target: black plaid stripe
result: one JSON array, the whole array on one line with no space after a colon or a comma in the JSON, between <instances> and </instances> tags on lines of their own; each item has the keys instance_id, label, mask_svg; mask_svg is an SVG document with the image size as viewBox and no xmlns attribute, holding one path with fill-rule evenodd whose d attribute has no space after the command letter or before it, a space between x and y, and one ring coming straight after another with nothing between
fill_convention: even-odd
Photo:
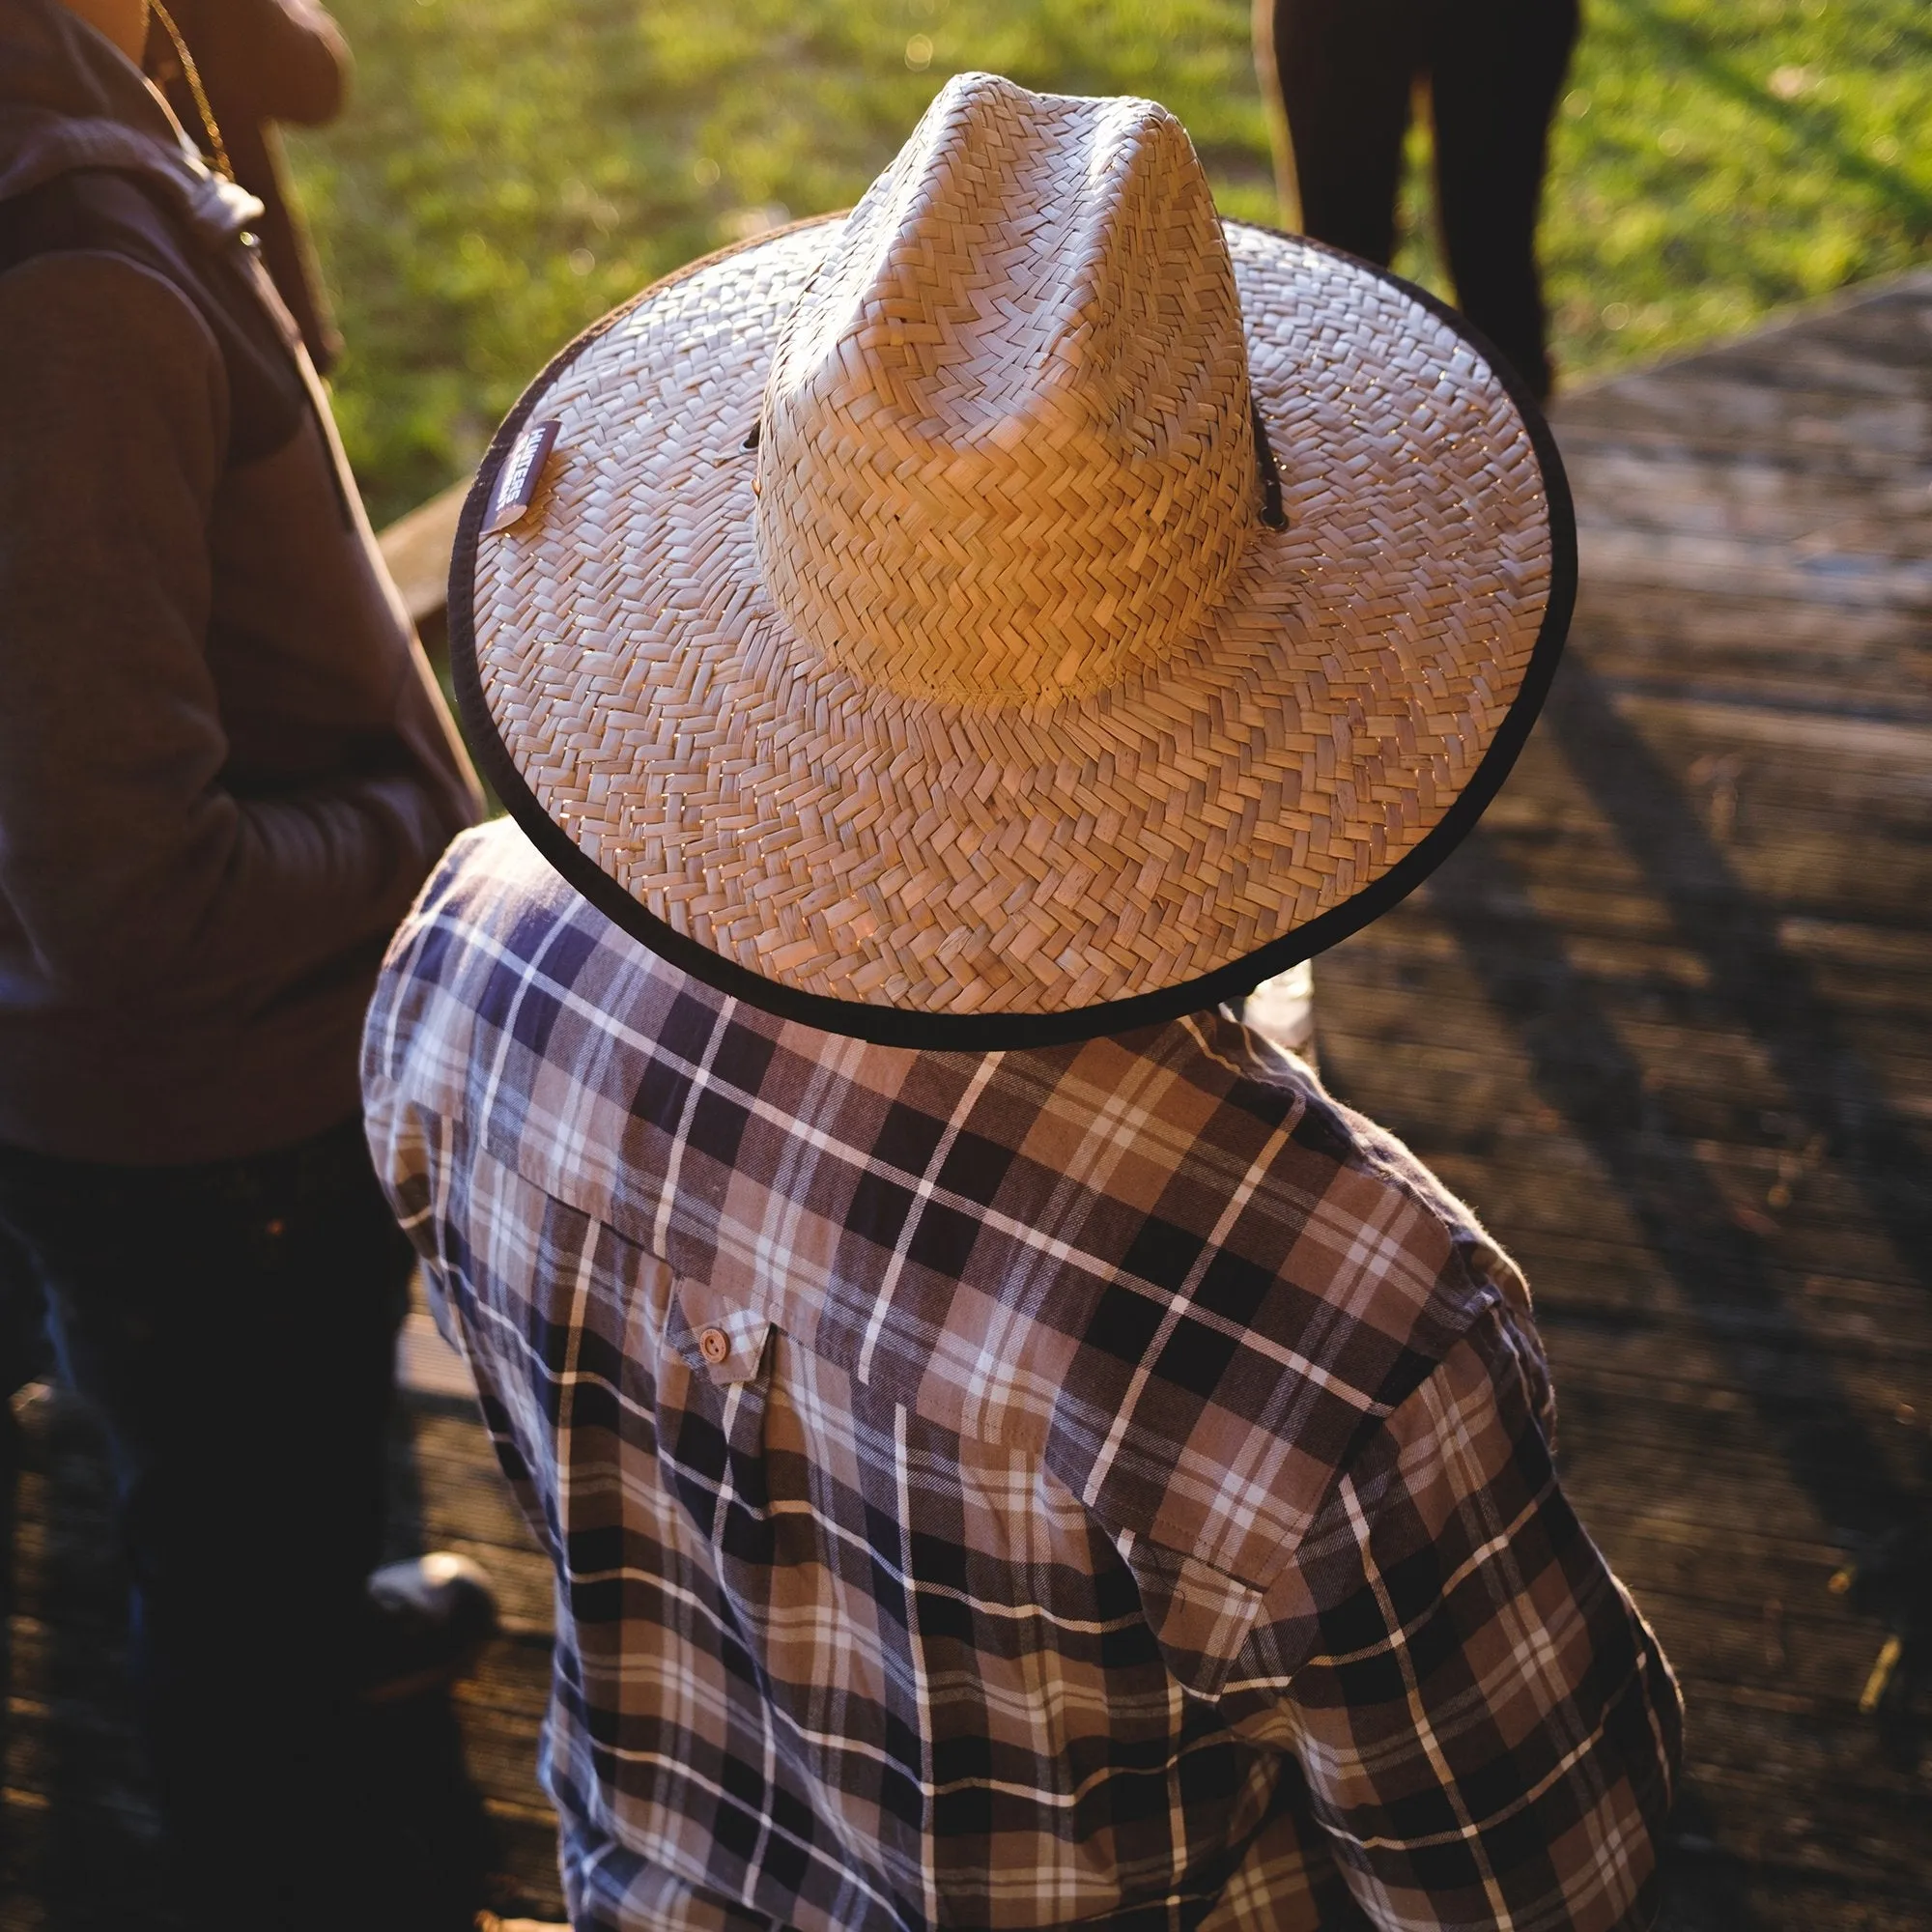
<instances>
[{"instance_id":1,"label":"black plaid stripe","mask_svg":"<svg viewBox=\"0 0 1932 1932\"><path fill-rule=\"evenodd\" d=\"M1515 1274L1432 1178L1260 1041L1211 1015L1119 1040L992 1058L908 1053L816 1035L721 1001L613 932L500 827L463 842L396 943L370 1020L365 1079L378 1158L472 1363L504 1465L559 1568L563 1608L545 1778L564 1819L567 1879L580 1926L1135 1927L1477 1924L1609 1927L1644 1923L1677 1742L1677 1696L1656 1645L1565 1504L1548 1460L1548 1379Z\"/></svg>"}]
</instances>

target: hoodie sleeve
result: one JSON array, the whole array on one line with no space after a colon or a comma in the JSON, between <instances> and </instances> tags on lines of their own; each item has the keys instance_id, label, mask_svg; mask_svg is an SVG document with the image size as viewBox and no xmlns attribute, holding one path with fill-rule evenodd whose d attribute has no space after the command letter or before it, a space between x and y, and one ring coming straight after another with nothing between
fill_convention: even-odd
<instances>
[{"instance_id":1,"label":"hoodie sleeve","mask_svg":"<svg viewBox=\"0 0 1932 1932\"><path fill-rule=\"evenodd\" d=\"M238 799L221 782L229 750L205 649L212 595L207 526L226 449L228 400L221 356L201 317L164 279L115 255L73 251L39 257L0 276L0 890L51 982L84 998L144 1005L174 987L203 998L267 997L295 981L372 957L459 822L417 773L348 775L265 799Z\"/></svg>"}]
</instances>

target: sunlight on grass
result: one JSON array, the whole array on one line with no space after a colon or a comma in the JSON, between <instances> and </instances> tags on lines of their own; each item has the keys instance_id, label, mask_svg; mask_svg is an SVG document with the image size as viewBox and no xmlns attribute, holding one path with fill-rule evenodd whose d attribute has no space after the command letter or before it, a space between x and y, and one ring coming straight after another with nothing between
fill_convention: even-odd
<instances>
[{"instance_id":1,"label":"sunlight on grass","mask_svg":"<svg viewBox=\"0 0 1932 1932\"><path fill-rule=\"evenodd\" d=\"M408 508L474 462L495 424L549 355L605 309L691 257L793 216L847 204L890 156L947 74L978 66L1058 91L1148 94L1173 107L1192 131L1226 213L1275 219L1265 124L1253 78L1246 0L341 0L336 10L358 53L356 98L339 127L291 142L350 344L336 385L344 433L380 522ZM1919 0L1595 0L1557 125L1544 241L1560 367L1568 379L1656 356L1747 327L1771 309L1932 255L1932 27ZM1399 268L1448 292L1435 269L1423 195L1408 194ZM1417 129L1411 154L1426 166L1427 130Z\"/></svg>"}]
</instances>

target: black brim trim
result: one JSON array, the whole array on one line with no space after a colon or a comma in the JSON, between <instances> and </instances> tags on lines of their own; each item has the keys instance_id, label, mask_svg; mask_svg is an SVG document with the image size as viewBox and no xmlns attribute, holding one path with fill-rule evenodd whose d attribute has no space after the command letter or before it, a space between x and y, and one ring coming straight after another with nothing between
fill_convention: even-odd
<instances>
[{"instance_id":1,"label":"black brim trim","mask_svg":"<svg viewBox=\"0 0 1932 1932\"><path fill-rule=\"evenodd\" d=\"M1547 420L1522 380L1485 337L1447 304L1392 272L1320 242L1250 223L1232 223L1329 254L1399 290L1466 341L1492 370L1522 416L1540 467L1548 514L1552 572L1547 611L1516 698L1478 767L1434 829L1383 876L1308 924L1212 973L1143 995L1050 1013L941 1014L803 993L731 962L656 918L576 846L534 797L496 729L485 698L475 656L473 584L478 538L499 467L555 381L602 334L666 285L657 283L568 344L530 385L497 433L465 503L452 556L448 622L452 675L461 719L477 762L517 824L560 875L612 923L681 969L723 992L792 1021L886 1045L976 1053L1055 1045L1153 1026L1246 995L1255 985L1342 942L1391 909L1425 881L1471 830L1509 776L1548 693L1571 620L1577 586L1575 512L1559 453Z\"/></svg>"}]
</instances>

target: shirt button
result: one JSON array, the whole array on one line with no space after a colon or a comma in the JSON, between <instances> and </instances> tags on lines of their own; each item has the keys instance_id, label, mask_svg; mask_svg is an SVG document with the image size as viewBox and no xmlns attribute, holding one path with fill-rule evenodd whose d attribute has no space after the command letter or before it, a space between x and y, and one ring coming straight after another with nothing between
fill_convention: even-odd
<instances>
[{"instance_id":1,"label":"shirt button","mask_svg":"<svg viewBox=\"0 0 1932 1932\"><path fill-rule=\"evenodd\" d=\"M698 1339L700 1352L706 1361L714 1365L723 1363L730 1353L730 1343L724 1331L716 1327L708 1327L702 1331Z\"/></svg>"}]
</instances>

